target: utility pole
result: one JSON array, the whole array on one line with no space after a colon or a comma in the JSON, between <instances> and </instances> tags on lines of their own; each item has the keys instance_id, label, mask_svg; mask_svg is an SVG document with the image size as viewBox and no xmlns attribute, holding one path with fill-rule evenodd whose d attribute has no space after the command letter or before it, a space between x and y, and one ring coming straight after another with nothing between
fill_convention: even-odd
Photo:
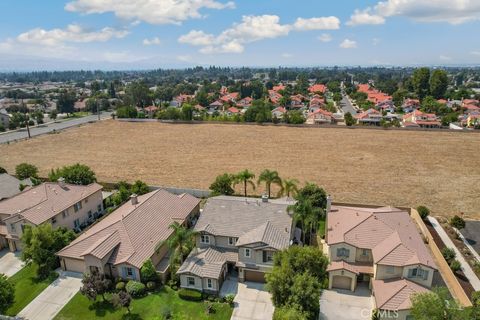
<instances>
[{"instance_id":1,"label":"utility pole","mask_svg":"<svg viewBox=\"0 0 480 320\"><path fill-rule=\"evenodd\" d=\"M27 112L25 114L25 121L28 137L30 140L31 136L29 126L29 116ZM22 106L25 107L23 99L22 100Z\"/></svg>"},{"instance_id":2,"label":"utility pole","mask_svg":"<svg viewBox=\"0 0 480 320\"><path fill-rule=\"evenodd\" d=\"M97 109L98 120L100 121L100 113L99 108L98 99L95 100Z\"/></svg>"}]
</instances>

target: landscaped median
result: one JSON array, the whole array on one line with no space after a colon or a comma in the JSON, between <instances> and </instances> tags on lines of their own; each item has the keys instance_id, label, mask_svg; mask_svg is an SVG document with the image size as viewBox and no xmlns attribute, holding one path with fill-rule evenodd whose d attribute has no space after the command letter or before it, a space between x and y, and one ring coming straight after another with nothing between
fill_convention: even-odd
<instances>
[{"instance_id":1,"label":"landscaped median","mask_svg":"<svg viewBox=\"0 0 480 320\"><path fill-rule=\"evenodd\" d=\"M191 320L195 319L202 320L210 319L217 320L229 320L232 313L232 308L228 303L204 301L189 301L181 299L176 291L167 286L164 286L158 290L138 299L133 299L130 306L130 312L128 315L125 309L116 309L108 300L110 296L106 295L107 301L103 301L99 296L95 302L89 301L82 293L77 293L72 299L59 313L55 318L57 320L68 320L101 318L106 320L129 319L182 319ZM207 309L211 309L211 313L207 313ZM213 309L209 308L213 305Z\"/></svg>"},{"instance_id":2,"label":"landscaped median","mask_svg":"<svg viewBox=\"0 0 480 320\"><path fill-rule=\"evenodd\" d=\"M55 273L48 278L43 280L39 280L36 273L37 265L32 263L32 264L26 266L7 280L15 286L15 303L7 310L6 314L10 316L15 316L44 290L59 276Z\"/></svg>"}]
</instances>

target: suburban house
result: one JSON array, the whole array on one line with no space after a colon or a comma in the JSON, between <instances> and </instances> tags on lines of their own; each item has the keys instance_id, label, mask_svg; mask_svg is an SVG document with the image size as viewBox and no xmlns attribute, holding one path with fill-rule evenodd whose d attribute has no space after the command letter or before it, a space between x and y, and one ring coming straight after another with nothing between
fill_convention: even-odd
<instances>
[{"instance_id":1,"label":"suburban house","mask_svg":"<svg viewBox=\"0 0 480 320\"><path fill-rule=\"evenodd\" d=\"M311 86L310 86L308 90L311 93L320 93L324 94L325 93L327 88L326 87L324 84L315 84Z\"/></svg>"},{"instance_id":2,"label":"suburban house","mask_svg":"<svg viewBox=\"0 0 480 320\"><path fill-rule=\"evenodd\" d=\"M6 110L7 109L1 108L0 111L0 125L1 125L6 129L10 128L9 127L10 120L10 116Z\"/></svg>"},{"instance_id":3,"label":"suburban house","mask_svg":"<svg viewBox=\"0 0 480 320\"><path fill-rule=\"evenodd\" d=\"M403 118L403 125L406 126L416 126L424 128L432 128L439 127L442 125L441 124L438 120L436 115L434 114L429 113L425 113L419 110L415 110L412 112L404 115Z\"/></svg>"},{"instance_id":4,"label":"suburban house","mask_svg":"<svg viewBox=\"0 0 480 320\"><path fill-rule=\"evenodd\" d=\"M420 108L420 101L417 99L405 99L401 107L402 108L404 112L409 113Z\"/></svg>"},{"instance_id":5,"label":"suburban house","mask_svg":"<svg viewBox=\"0 0 480 320\"><path fill-rule=\"evenodd\" d=\"M127 279L140 280L140 270L144 262L151 259L158 273L165 279L169 266L169 251L166 244L157 246L172 236L173 231L170 225L176 222L187 227L191 226L198 216L200 200L188 194L175 195L161 188L141 196L132 195L131 199L126 203L100 221L89 228L70 244L58 252L62 269L82 273L95 270L113 277L120 277Z\"/></svg>"},{"instance_id":6,"label":"suburban house","mask_svg":"<svg viewBox=\"0 0 480 320\"><path fill-rule=\"evenodd\" d=\"M272 110L272 117L279 119L282 119L285 114L288 111L285 108L280 106Z\"/></svg>"},{"instance_id":7,"label":"suburban house","mask_svg":"<svg viewBox=\"0 0 480 320\"><path fill-rule=\"evenodd\" d=\"M94 220L103 210L102 186L96 183L84 186L67 184L62 179L57 183L43 183L39 185L28 189L12 197L0 202L0 220L3 225L0 225L0 243L7 243L11 251L15 251L21 248L21 238L23 229L25 225L37 226L44 223L50 223L54 227L65 227L69 229L80 230L81 225L85 224Z\"/></svg>"},{"instance_id":8,"label":"suburban house","mask_svg":"<svg viewBox=\"0 0 480 320\"><path fill-rule=\"evenodd\" d=\"M211 113L214 113L216 111L223 111L223 103L217 100L208 105L209 111L207 112Z\"/></svg>"},{"instance_id":9,"label":"suburban house","mask_svg":"<svg viewBox=\"0 0 480 320\"><path fill-rule=\"evenodd\" d=\"M306 122L308 124L331 124L334 120L332 113L322 109L318 109L308 114Z\"/></svg>"},{"instance_id":10,"label":"suburban house","mask_svg":"<svg viewBox=\"0 0 480 320\"><path fill-rule=\"evenodd\" d=\"M247 108L251 106L253 99L250 97L245 97L237 102L237 107L243 108Z\"/></svg>"},{"instance_id":11,"label":"suburban house","mask_svg":"<svg viewBox=\"0 0 480 320\"><path fill-rule=\"evenodd\" d=\"M277 251L287 248L290 244L295 243L300 237L293 224L292 216L287 212L287 206L293 202L279 199L275 200L224 196L209 198L194 229L198 234L196 240L196 248L191 252L177 272L180 277L181 288L190 288L215 294L219 292L223 282L228 275L235 277L238 275L238 281L244 281L265 282L265 273L272 269L273 261L273 254Z\"/></svg>"},{"instance_id":12,"label":"suburban house","mask_svg":"<svg viewBox=\"0 0 480 320\"><path fill-rule=\"evenodd\" d=\"M275 105L277 105L279 103L283 96L281 94L274 90L268 90L269 96L270 101Z\"/></svg>"},{"instance_id":13,"label":"suburban house","mask_svg":"<svg viewBox=\"0 0 480 320\"><path fill-rule=\"evenodd\" d=\"M27 187L32 185L32 183L30 179L20 180L15 177L10 175L6 173L2 173L4 174L0 174L0 200L4 199L9 198L21 192L20 187L22 186Z\"/></svg>"},{"instance_id":14,"label":"suburban house","mask_svg":"<svg viewBox=\"0 0 480 320\"><path fill-rule=\"evenodd\" d=\"M333 206L327 214L325 243L324 250L331 261L327 270L329 274L329 288L344 289L354 291L360 286L369 287L374 297L375 307L385 314L396 311L400 315L396 319L407 320L411 306L410 296L414 293L427 291L431 288L434 274L437 269L433 259L408 212L393 207L371 208L364 208L340 206Z\"/></svg>"},{"instance_id":15,"label":"suburban house","mask_svg":"<svg viewBox=\"0 0 480 320\"><path fill-rule=\"evenodd\" d=\"M371 108L355 116L359 124L370 125L379 125L381 120L383 117L381 113L378 110Z\"/></svg>"}]
</instances>

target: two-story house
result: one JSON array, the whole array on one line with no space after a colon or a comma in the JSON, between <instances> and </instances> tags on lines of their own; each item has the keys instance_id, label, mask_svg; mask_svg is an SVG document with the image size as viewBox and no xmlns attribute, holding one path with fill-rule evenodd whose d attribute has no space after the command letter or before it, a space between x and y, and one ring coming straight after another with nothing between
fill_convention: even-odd
<instances>
[{"instance_id":1,"label":"two-story house","mask_svg":"<svg viewBox=\"0 0 480 320\"><path fill-rule=\"evenodd\" d=\"M93 220L99 213L103 213L103 209L102 186L96 183L84 186L67 184L61 179L58 183L43 183L39 185L28 189L12 197L4 200L0 202L0 219L2 227L0 230L0 242L7 242L11 251L15 251L21 249L21 236L25 225L37 226L44 223L50 223L54 227L65 227L69 229L79 229L82 224L86 223L89 219Z\"/></svg>"},{"instance_id":2,"label":"two-story house","mask_svg":"<svg viewBox=\"0 0 480 320\"><path fill-rule=\"evenodd\" d=\"M132 195L131 199L106 217L85 231L71 243L56 254L60 259L61 266L64 270L84 273L95 270L113 277L120 277L127 279L140 280L140 270L144 262L150 259L164 281L169 270L169 251L166 242L173 234L173 230L170 226L175 222L186 227L190 227L198 216L200 199L187 194L175 195L163 189L159 189L140 196Z\"/></svg>"},{"instance_id":3,"label":"two-story house","mask_svg":"<svg viewBox=\"0 0 480 320\"><path fill-rule=\"evenodd\" d=\"M372 290L376 307L386 315L389 311L398 313L401 320L407 319L411 306L410 295L417 292L425 292L431 288L434 274L437 269L433 259L408 212L393 207L374 208L364 208L337 206L333 206L327 214L326 231L326 245L324 250L329 257L331 262L327 270L329 274L329 288L345 289L355 291L358 285L368 286Z\"/></svg>"},{"instance_id":4,"label":"two-story house","mask_svg":"<svg viewBox=\"0 0 480 320\"><path fill-rule=\"evenodd\" d=\"M265 282L265 273L272 269L273 261L274 252L287 248L292 243L299 239L298 233L294 228L291 215L287 212L287 208L291 201L223 196L209 198L194 229L198 234L196 238L197 248L192 251L177 272L180 277L181 287L195 289L211 293L218 293L227 274L238 275L238 281L246 281Z\"/></svg>"}]
</instances>

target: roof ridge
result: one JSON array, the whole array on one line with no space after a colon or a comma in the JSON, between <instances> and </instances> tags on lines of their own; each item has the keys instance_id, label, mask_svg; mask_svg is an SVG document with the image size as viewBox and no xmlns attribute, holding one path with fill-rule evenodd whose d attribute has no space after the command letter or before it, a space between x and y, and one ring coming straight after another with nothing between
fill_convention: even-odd
<instances>
[{"instance_id":1,"label":"roof ridge","mask_svg":"<svg viewBox=\"0 0 480 320\"><path fill-rule=\"evenodd\" d=\"M395 297L403 290L407 287L408 287L408 283L404 281L402 281L403 279L400 280L401 281L403 282L402 286L396 291L386 300L385 301L379 308L383 307L384 306ZM397 280L395 281L399 281L399 280Z\"/></svg>"}]
</instances>

